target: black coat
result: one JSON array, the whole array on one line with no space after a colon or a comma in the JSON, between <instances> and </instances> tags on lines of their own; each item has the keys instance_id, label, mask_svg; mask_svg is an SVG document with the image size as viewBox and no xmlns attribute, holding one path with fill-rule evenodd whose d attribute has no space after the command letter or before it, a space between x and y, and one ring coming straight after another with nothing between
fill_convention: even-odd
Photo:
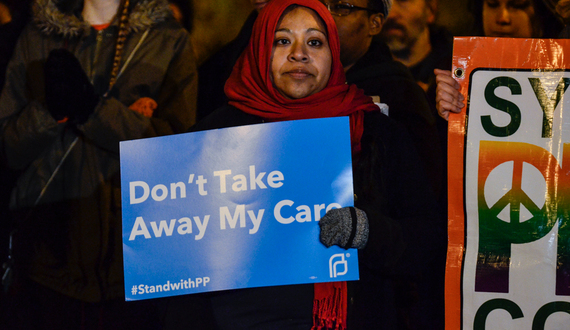
<instances>
[{"instance_id":1,"label":"black coat","mask_svg":"<svg viewBox=\"0 0 570 330\"><path fill-rule=\"evenodd\" d=\"M447 160L447 134L448 128L447 121L438 115L436 107L436 87L434 69L451 70L452 64L453 37L445 28L434 25L430 25L430 39L432 50L425 59L410 68L410 70L416 81L421 83L427 87L426 94L431 111L436 119L436 125L438 132L442 153L442 159ZM425 294L431 298L422 308L425 314L430 316L423 322L429 324L434 329L443 329L444 325L444 283L447 242L445 241L441 247L434 265L434 269L431 273L433 278L428 286L433 290ZM445 233L447 229L447 189L442 189L439 194L440 213L442 217L440 225ZM447 167L444 167L444 174L441 181L441 186L447 188Z\"/></svg>"},{"instance_id":2,"label":"black coat","mask_svg":"<svg viewBox=\"0 0 570 330\"><path fill-rule=\"evenodd\" d=\"M439 116L436 107L436 86L434 69L451 70L452 66L453 37L445 28L434 25L429 26L430 34L430 39L432 50L422 61L409 68L415 80L427 87L426 94L431 111L436 120L436 124L440 138L442 151L446 160L447 156L447 121ZM442 198L446 200L446 193ZM445 187L447 182L443 181Z\"/></svg>"},{"instance_id":3,"label":"black coat","mask_svg":"<svg viewBox=\"0 0 570 330\"><path fill-rule=\"evenodd\" d=\"M426 99L426 94L416 82L412 73L417 71L422 74L427 73L429 77L433 77L433 67L410 70L401 63L394 60L386 44L382 42L376 41L371 46L369 50L347 73L347 79L349 83L354 83L368 95L379 95L382 102L389 105L389 116L406 128L427 171L428 177L434 189L434 195L438 201L440 213L440 218L436 225L439 239L431 242L437 248L430 257L430 268L419 282L407 283L402 287L407 287L411 284L418 287L408 294L417 296L418 304L413 308L410 327L414 329L419 328L442 329L444 312L443 301L443 288L447 242L445 236L447 224L446 218L447 204L447 188L445 165L447 126L442 129L439 124L446 122L437 115L436 111L430 109L431 103L435 104L435 89ZM425 60L428 66L442 57L440 53Z\"/></svg>"},{"instance_id":4,"label":"black coat","mask_svg":"<svg viewBox=\"0 0 570 330\"><path fill-rule=\"evenodd\" d=\"M405 129L379 112L365 114L362 142L362 151L353 166L356 199L355 206L367 212L370 225L370 235L367 247L359 251L360 281L349 282L349 329L397 329L398 323L406 322L397 317L413 302L409 300L404 302L401 298L409 292L407 284L415 281L425 269L426 262L432 253L432 242L441 238L437 236L434 224L437 217L435 200L423 166ZM212 306L213 323L222 324L221 329L309 329L312 322L313 286L309 284L223 291L186 298L186 304ZM192 127L192 131L263 123L262 118L245 113L231 106L223 106ZM170 323L177 317L167 313Z\"/></svg>"},{"instance_id":5,"label":"black coat","mask_svg":"<svg viewBox=\"0 0 570 330\"><path fill-rule=\"evenodd\" d=\"M415 81L407 67L393 59L389 49L385 43L376 40L371 45L367 53L347 71L346 76L348 84L355 84L358 88L363 89L366 95L380 97L380 102L385 103L389 106L389 116L407 129L425 167L434 189L434 193L438 195L442 188L441 184L444 163L434 115L431 111L425 94Z\"/></svg>"}]
</instances>

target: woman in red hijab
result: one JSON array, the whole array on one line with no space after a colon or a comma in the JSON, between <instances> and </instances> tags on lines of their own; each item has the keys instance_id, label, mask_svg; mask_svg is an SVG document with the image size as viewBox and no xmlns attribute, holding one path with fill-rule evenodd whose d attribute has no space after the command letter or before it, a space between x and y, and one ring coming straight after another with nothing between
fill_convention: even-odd
<instances>
[{"instance_id":1,"label":"woman in red hijab","mask_svg":"<svg viewBox=\"0 0 570 330\"><path fill-rule=\"evenodd\" d=\"M225 92L229 100L229 104L247 113L261 117L268 121L277 121L351 115L351 127L356 129L353 135L353 142L357 142L359 134L362 134L362 117L365 111L379 111L378 107L354 85L348 87L340 60L340 48L334 20L324 5L315 0L313 1L271 1L267 6L270 10L263 10L255 23L249 45L238 60L230 77L226 83ZM279 36L275 31L284 11L291 5L299 5L313 10L322 31L321 37L327 45L322 45L330 52L329 65L326 69L329 79L306 95L298 96L289 96L284 94L282 85L275 86L273 79L280 74L274 74L271 61L274 50L278 53L285 45L277 44ZM314 50L308 54L303 54L307 59L293 59L289 69L308 70L305 78L298 74L296 80L300 85L311 84L315 72L310 72L314 65L321 62L321 57L313 58L313 55L320 56ZM285 52L298 51L289 46ZM317 48L308 44L305 48ZM287 54L283 54L283 58L287 61Z\"/></svg>"},{"instance_id":2,"label":"woman in red hijab","mask_svg":"<svg viewBox=\"0 0 570 330\"><path fill-rule=\"evenodd\" d=\"M270 287L223 291L202 295L193 299L205 299L208 303L193 306L212 306L212 324L205 326L226 329L347 329L395 329L397 321L396 285L392 282L421 272L421 261L426 260L431 240L442 241L430 232L436 217L433 196L411 143L404 130L383 115L369 97L353 85L347 85L339 54L340 48L334 20L325 6L316 0L272 0L261 12L255 23L250 43L237 62L224 88L230 104L217 110L193 127L192 131L277 121L339 116L350 116L355 190L357 197L356 208L346 208L329 211L319 222L321 229L321 242L327 246L338 245L344 248L363 248L359 255L361 280L350 284L344 282Z\"/></svg>"}]
</instances>

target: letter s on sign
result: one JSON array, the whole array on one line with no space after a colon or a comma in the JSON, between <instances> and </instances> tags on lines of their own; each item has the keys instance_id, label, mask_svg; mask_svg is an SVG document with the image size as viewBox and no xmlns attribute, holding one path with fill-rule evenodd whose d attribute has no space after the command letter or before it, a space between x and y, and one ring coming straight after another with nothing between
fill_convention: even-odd
<instances>
[{"instance_id":1,"label":"letter s on sign","mask_svg":"<svg viewBox=\"0 0 570 330\"><path fill-rule=\"evenodd\" d=\"M496 126L493 122L490 115L481 116L481 123L484 130L490 135L498 137L506 137L515 133L521 125L521 112L517 105L505 99L501 98L495 94L495 90L500 87L508 87L512 95L522 95L522 89L520 84L515 78L502 76L503 77L496 77L488 83L485 89L485 101L492 107L506 113L510 116L510 123L505 126Z\"/></svg>"}]
</instances>

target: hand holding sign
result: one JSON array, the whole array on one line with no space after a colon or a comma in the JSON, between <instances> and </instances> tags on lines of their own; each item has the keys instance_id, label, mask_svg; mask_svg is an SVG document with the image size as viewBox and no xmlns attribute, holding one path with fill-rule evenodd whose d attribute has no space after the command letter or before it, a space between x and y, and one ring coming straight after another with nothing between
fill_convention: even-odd
<instances>
[{"instance_id":1,"label":"hand holding sign","mask_svg":"<svg viewBox=\"0 0 570 330\"><path fill-rule=\"evenodd\" d=\"M368 240L369 231L368 220L365 212L354 207L344 207L346 208L333 209L326 213L324 217L318 222L321 229L320 236L320 240L324 245L328 247L336 245L346 249L351 248L355 248L359 249L364 248Z\"/></svg>"},{"instance_id":2,"label":"hand holding sign","mask_svg":"<svg viewBox=\"0 0 570 330\"><path fill-rule=\"evenodd\" d=\"M435 69L434 72L436 75L436 107L440 116L448 121L449 113L459 113L464 106L464 97L459 91L460 85L452 76L451 71L445 70Z\"/></svg>"}]
</instances>

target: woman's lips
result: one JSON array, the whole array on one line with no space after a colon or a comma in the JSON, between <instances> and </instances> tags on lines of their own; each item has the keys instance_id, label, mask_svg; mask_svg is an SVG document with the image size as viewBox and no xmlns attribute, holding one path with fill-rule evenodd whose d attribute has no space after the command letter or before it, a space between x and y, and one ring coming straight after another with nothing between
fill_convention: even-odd
<instances>
[{"instance_id":1,"label":"woman's lips","mask_svg":"<svg viewBox=\"0 0 570 330\"><path fill-rule=\"evenodd\" d=\"M296 79L303 79L307 77L312 75L309 71L302 69L294 69L296 70L291 70L286 72L286 74Z\"/></svg>"},{"instance_id":2,"label":"woman's lips","mask_svg":"<svg viewBox=\"0 0 570 330\"><path fill-rule=\"evenodd\" d=\"M293 78L298 79L303 79L309 76L307 73L289 73L287 74Z\"/></svg>"}]
</instances>

